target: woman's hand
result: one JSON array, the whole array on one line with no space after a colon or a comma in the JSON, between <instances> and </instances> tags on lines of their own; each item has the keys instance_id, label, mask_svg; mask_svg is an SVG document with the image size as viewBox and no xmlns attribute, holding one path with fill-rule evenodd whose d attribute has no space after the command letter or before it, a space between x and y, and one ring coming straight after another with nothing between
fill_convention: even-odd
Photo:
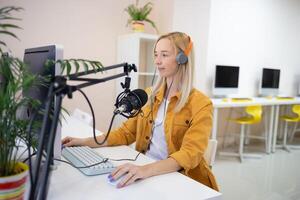
<instances>
[{"instance_id":1,"label":"woman's hand","mask_svg":"<svg viewBox=\"0 0 300 200\"><path fill-rule=\"evenodd\" d=\"M103 143L105 144L100 145L96 143L93 137L83 138L77 138L68 136L62 139L62 145L66 147L75 146L88 146L92 148L103 147L103 146L107 146L107 142ZM104 134L97 136L97 140L98 142L102 142L104 140L105 136Z\"/></svg>"},{"instance_id":2,"label":"woman's hand","mask_svg":"<svg viewBox=\"0 0 300 200\"><path fill-rule=\"evenodd\" d=\"M178 164L176 160L171 157L169 157L169 158L151 163L146 165L140 166L139 166L129 163L118 166L109 176L110 179L115 180L121 179L117 186L119 188L129 185L138 180L147 178L152 176L169 173L171 172L175 172L181 169L182 167Z\"/></svg>"},{"instance_id":3,"label":"woman's hand","mask_svg":"<svg viewBox=\"0 0 300 200\"><path fill-rule=\"evenodd\" d=\"M151 176L151 170L147 165L141 166L134 165L134 164L127 163L117 167L109 176L110 179L116 180L120 178L122 178L118 184L117 187L120 188L126 186L127 186L138 180L144 179Z\"/></svg>"},{"instance_id":4,"label":"woman's hand","mask_svg":"<svg viewBox=\"0 0 300 200\"><path fill-rule=\"evenodd\" d=\"M87 141L87 138L77 138L66 136L68 137L63 138L62 141L62 145L66 146L64 147L77 146L86 146L87 144L86 145Z\"/></svg>"}]
</instances>

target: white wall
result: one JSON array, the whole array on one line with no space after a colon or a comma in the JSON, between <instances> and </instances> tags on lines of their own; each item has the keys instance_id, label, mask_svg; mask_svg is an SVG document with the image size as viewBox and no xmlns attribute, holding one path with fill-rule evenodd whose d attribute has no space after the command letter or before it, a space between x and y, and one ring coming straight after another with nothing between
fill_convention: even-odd
<instances>
[{"instance_id":1,"label":"white wall","mask_svg":"<svg viewBox=\"0 0 300 200\"><path fill-rule=\"evenodd\" d=\"M24 30L14 31L19 37L21 41L9 38L4 38L14 55L22 59L25 47L26 48L49 44L60 44L64 46L64 58L82 58L100 60L105 66L116 64L117 43L117 36L131 32L130 28L125 26L128 18L128 14L124 12L124 8L131 4L136 0L45 0L0 0L0 7L10 5L23 7L24 11L15 14L23 20L18 23ZM105 131L107 130L111 118L115 100L115 81L110 81L84 89L90 99L96 114L96 125L98 129ZM162 1L156 0L152 0L154 7L150 17L156 24L161 32L169 32L172 22L173 9L172 11L173 0L166 0ZM75 108L79 108L90 113L89 108L83 97L76 92L72 100L65 98L63 104L64 107L71 111ZM155 33L154 29L148 24L146 24L146 32L151 33ZM144 0L140 0L140 5L144 5L148 1ZM98 74L94 76L100 78L102 74ZM107 75L115 73L111 70Z\"/></svg>"},{"instance_id":2,"label":"white wall","mask_svg":"<svg viewBox=\"0 0 300 200\"><path fill-rule=\"evenodd\" d=\"M210 0L175 0L174 3L173 29L173 31L180 31L189 34L193 41L195 53L195 68L194 83L197 88L203 91L207 90L205 89L206 72L206 67L208 47L209 28Z\"/></svg>"},{"instance_id":3,"label":"white wall","mask_svg":"<svg viewBox=\"0 0 300 200\"><path fill-rule=\"evenodd\" d=\"M280 91L285 94L292 95L296 93L297 85L300 75L300 58L299 54L300 50L300 0L292 0L222 0L174 0L174 12L173 29L180 27L181 30L186 31L192 36L195 42L196 58L198 62L197 68L200 68L196 76L198 87L211 96L212 81L216 64L231 65L237 65L241 67L240 76L240 85L239 94L248 96L257 95L258 89L258 84L261 74L262 67L271 67L281 69L281 76Z\"/></svg>"},{"instance_id":4,"label":"white wall","mask_svg":"<svg viewBox=\"0 0 300 200\"><path fill-rule=\"evenodd\" d=\"M207 73L206 88L211 88L216 64L233 65L240 66L240 81L239 94L248 96L257 95L258 89L258 85L263 67L276 68L281 69L281 73L280 92L285 94L292 95L296 93L297 85L296 77L300 75L300 58L299 54L300 50L300 1L296 0L242 0L229 0L225 1L219 0L211 0L210 20L209 39L208 44Z\"/></svg>"}]
</instances>

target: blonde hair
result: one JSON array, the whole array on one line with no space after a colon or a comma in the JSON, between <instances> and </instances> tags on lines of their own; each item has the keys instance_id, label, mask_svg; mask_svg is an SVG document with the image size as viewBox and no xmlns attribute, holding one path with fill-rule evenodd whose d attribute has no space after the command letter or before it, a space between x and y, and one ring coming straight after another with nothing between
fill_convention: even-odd
<instances>
[{"instance_id":1,"label":"blonde hair","mask_svg":"<svg viewBox=\"0 0 300 200\"><path fill-rule=\"evenodd\" d=\"M183 64L180 64L178 67L179 78L178 82L182 84L179 85L179 89L181 92L181 94L174 110L175 112L179 112L184 106L188 99L190 93L193 87L192 85L193 83L194 60L194 52L192 47L188 55L185 55L189 58L188 59L187 63ZM159 37L156 42L154 46L154 51L156 48L156 46L158 42L162 39L169 39L174 46L176 55L181 51L184 52L190 46L192 41L191 41L190 37L186 34L181 32L172 32L167 34L166 34ZM160 76L152 88L152 92L150 98L150 103L151 105L154 101L154 97L158 92L161 87L162 86L166 86L166 78L161 77Z\"/></svg>"}]
</instances>

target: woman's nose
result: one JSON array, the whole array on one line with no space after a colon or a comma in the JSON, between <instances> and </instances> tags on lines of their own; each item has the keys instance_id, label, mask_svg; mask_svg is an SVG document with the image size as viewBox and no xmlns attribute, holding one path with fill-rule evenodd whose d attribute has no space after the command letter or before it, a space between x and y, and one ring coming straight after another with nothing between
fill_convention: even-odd
<instances>
[{"instance_id":1,"label":"woman's nose","mask_svg":"<svg viewBox=\"0 0 300 200\"><path fill-rule=\"evenodd\" d=\"M161 64L161 60L159 56L156 56L155 59L155 64Z\"/></svg>"}]
</instances>

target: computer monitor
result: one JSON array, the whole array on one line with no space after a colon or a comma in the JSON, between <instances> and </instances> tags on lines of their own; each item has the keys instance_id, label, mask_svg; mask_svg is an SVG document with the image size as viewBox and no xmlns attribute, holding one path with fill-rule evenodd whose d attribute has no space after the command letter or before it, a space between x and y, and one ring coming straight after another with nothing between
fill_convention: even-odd
<instances>
[{"instance_id":1,"label":"computer monitor","mask_svg":"<svg viewBox=\"0 0 300 200\"><path fill-rule=\"evenodd\" d=\"M259 91L259 95L264 96L273 96L278 95L279 91L280 75L280 71L279 69L263 68L262 73L260 85Z\"/></svg>"},{"instance_id":2,"label":"computer monitor","mask_svg":"<svg viewBox=\"0 0 300 200\"><path fill-rule=\"evenodd\" d=\"M46 68L45 63L48 59L55 60L63 59L63 48L59 45L51 45L49 46L45 46L33 48L25 49L24 57L23 61L28 67L29 72L33 74L45 76L49 75L53 77L53 76L61 74L61 67L57 64ZM49 88L49 86L45 85L39 85L31 88L25 92L23 90L23 95L39 100L42 104L42 108L44 108ZM61 154L61 129L60 125L58 125L56 134L54 150L53 154L54 158L60 158ZM35 111L28 106L27 108L23 108L21 115L22 118L31 118L33 113ZM47 125L47 129L46 138L49 136L50 128L51 121L49 121ZM38 114L35 119L41 122L43 119L42 114ZM31 135L37 139L38 139L40 131L41 130L37 130L37 132Z\"/></svg>"},{"instance_id":3,"label":"computer monitor","mask_svg":"<svg viewBox=\"0 0 300 200\"><path fill-rule=\"evenodd\" d=\"M220 65L216 65L215 75L214 80L213 95L218 97L227 96L228 96L239 93L238 92L239 74L239 66L230 66Z\"/></svg>"}]
</instances>

